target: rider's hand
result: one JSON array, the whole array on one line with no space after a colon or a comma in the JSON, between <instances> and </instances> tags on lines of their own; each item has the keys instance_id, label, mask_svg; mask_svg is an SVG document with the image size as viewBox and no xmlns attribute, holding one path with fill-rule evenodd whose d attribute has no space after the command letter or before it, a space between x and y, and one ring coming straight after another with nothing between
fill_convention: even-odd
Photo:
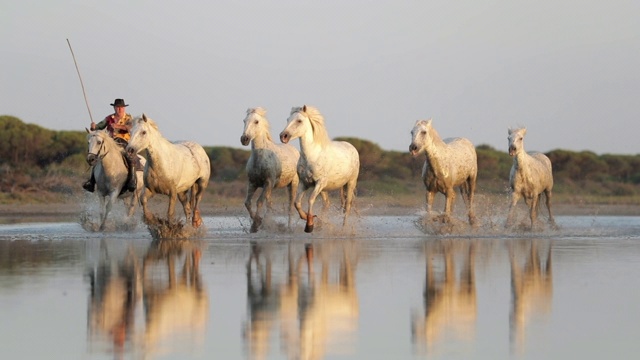
<instances>
[{"instance_id":1,"label":"rider's hand","mask_svg":"<svg viewBox=\"0 0 640 360\"><path fill-rule=\"evenodd\" d=\"M95 126L96 126L95 122L92 121L90 125L90 130L93 131L95 130Z\"/></svg>"}]
</instances>

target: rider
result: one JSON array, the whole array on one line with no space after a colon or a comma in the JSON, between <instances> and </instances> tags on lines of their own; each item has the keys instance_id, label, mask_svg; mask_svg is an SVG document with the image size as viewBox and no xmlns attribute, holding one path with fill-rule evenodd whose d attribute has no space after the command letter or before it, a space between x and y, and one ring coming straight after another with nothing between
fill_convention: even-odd
<instances>
[{"instance_id":1,"label":"rider","mask_svg":"<svg viewBox=\"0 0 640 360\"><path fill-rule=\"evenodd\" d=\"M98 130L107 129L115 142L123 148L126 146L130 138L130 132L132 125L132 116L126 112L127 105L123 99L117 98L111 105L114 109L114 113L106 117L97 124L92 121L90 127L91 131ZM141 170L141 165L138 156L135 154L129 155L125 150L123 152L128 172L127 182L124 188L129 191L135 191L137 186L136 175L136 170ZM86 191L93 192L96 183L92 168L90 179L82 185Z\"/></svg>"}]
</instances>

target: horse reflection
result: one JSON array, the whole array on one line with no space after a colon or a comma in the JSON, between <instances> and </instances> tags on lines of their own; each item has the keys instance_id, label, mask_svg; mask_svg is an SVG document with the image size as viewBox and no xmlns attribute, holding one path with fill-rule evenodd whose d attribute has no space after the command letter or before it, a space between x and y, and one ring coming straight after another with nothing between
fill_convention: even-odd
<instances>
[{"instance_id":1,"label":"horse reflection","mask_svg":"<svg viewBox=\"0 0 640 360\"><path fill-rule=\"evenodd\" d=\"M166 342L184 339L198 343L202 342L208 313L208 297L203 288L199 265L202 251L190 241L163 240L154 242L144 258L143 280L144 305L146 322L145 326L144 345L147 352L163 352L163 346ZM176 267L181 267L178 273Z\"/></svg>"},{"instance_id":2,"label":"horse reflection","mask_svg":"<svg viewBox=\"0 0 640 360\"><path fill-rule=\"evenodd\" d=\"M307 244L303 253L293 245L289 244L286 257L287 267L286 276L276 285L273 280L273 262L270 250L253 243L247 265L248 297L250 322L245 326L244 339L248 342L251 358L266 358L270 352L269 346L272 335L279 328L281 349L290 359L314 359L323 358L327 350L336 351L343 341L356 332L359 309L357 294L355 288L355 269L358 261L351 244L335 244L325 243L315 246ZM316 264L315 258L319 259L319 278L315 272ZM306 277L303 272L306 267Z\"/></svg>"},{"instance_id":3,"label":"horse reflection","mask_svg":"<svg viewBox=\"0 0 640 360\"><path fill-rule=\"evenodd\" d=\"M149 248L137 255L132 246L128 247L125 255L114 256L117 251L109 253L104 241L101 242L100 258L97 266L91 269L88 275L91 287L88 315L89 337L93 343L106 338L113 344L113 353L119 359L127 352L140 350L145 354L164 353L171 346L196 340L201 340L208 315L208 297L203 289L199 266L201 251L193 242L187 241L154 241Z\"/></svg>"},{"instance_id":4,"label":"horse reflection","mask_svg":"<svg viewBox=\"0 0 640 360\"><path fill-rule=\"evenodd\" d=\"M510 335L512 348L518 352L524 351L525 332L527 324L533 317L542 314L548 314L551 309L552 296L553 290L552 278L551 243L549 245L545 256L541 256L538 247L539 240L529 240L518 249L514 249L514 245L509 244L509 252L511 268L511 285L512 297L510 317ZM524 256L524 264L521 263Z\"/></svg>"},{"instance_id":5,"label":"horse reflection","mask_svg":"<svg viewBox=\"0 0 640 360\"><path fill-rule=\"evenodd\" d=\"M124 351L126 345L131 343L134 326L134 316L136 304L141 297L141 290L137 259L131 247L123 259L113 259L109 255L105 241L102 239L100 249L100 260L97 266L88 272L91 290L88 313L89 338L95 341L99 339L108 339L113 345L113 350L116 355L121 355Z\"/></svg>"},{"instance_id":6,"label":"horse reflection","mask_svg":"<svg viewBox=\"0 0 640 360\"><path fill-rule=\"evenodd\" d=\"M278 295L279 289L272 289L272 261L271 256L263 247L252 242L250 255L247 265L247 293L251 318L250 323L244 334L245 339L249 341L252 358L261 358L268 353L268 347L272 329L276 320L279 297ZM254 262L258 280L255 280L260 284L254 284Z\"/></svg>"},{"instance_id":7,"label":"horse reflection","mask_svg":"<svg viewBox=\"0 0 640 360\"><path fill-rule=\"evenodd\" d=\"M414 343L420 345L425 345L429 348L437 343L440 337L450 335L466 341L473 339L477 312L477 306L475 276L475 243L471 240L450 239L446 240L429 241L424 248L426 260L426 275L424 295L424 317L413 316L412 323L412 335ZM456 258L463 258L459 276L456 276ZM434 268L434 261L443 266L443 272L435 273ZM442 261L437 260L441 255Z\"/></svg>"}]
</instances>

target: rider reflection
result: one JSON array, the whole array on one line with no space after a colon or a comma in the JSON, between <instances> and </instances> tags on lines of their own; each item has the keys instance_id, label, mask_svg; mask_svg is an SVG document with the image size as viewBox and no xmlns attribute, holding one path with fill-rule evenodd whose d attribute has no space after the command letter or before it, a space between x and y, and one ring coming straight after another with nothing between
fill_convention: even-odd
<instances>
[{"instance_id":1,"label":"rider reflection","mask_svg":"<svg viewBox=\"0 0 640 360\"><path fill-rule=\"evenodd\" d=\"M101 255L96 269L90 271L91 296L89 306L89 337L92 343L99 343L107 338L113 345L113 353L118 359L131 349L140 350L146 355L171 352L182 346L201 345L208 316L209 299L203 287L200 269L201 250L195 242L183 240L162 240L153 242L142 255L136 253L131 245L124 256L117 257L117 251L107 251L105 241L102 241Z\"/></svg>"}]
</instances>

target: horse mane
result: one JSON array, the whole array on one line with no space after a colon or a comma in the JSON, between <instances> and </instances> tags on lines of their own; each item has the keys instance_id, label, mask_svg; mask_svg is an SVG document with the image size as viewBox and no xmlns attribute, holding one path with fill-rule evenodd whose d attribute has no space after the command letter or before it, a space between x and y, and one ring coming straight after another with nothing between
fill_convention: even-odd
<instances>
[{"instance_id":1,"label":"horse mane","mask_svg":"<svg viewBox=\"0 0 640 360\"><path fill-rule=\"evenodd\" d=\"M295 112L301 112L305 114L309 118L312 128L314 136L314 142L316 142L324 145L331 141L327 132L323 116L316 107L312 106L305 105L302 107L296 107L292 108L291 115Z\"/></svg>"},{"instance_id":2,"label":"horse mane","mask_svg":"<svg viewBox=\"0 0 640 360\"><path fill-rule=\"evenodd\" d=\"M508 130L508 134L510 135L517 132L523 131L523 135L526 134L526 127L520 126L515 128L509 127Z\"/></svg>"},{"instance_id":3,"label":"horse mane","mask_svg":"<svg viewBox=\"0 0 640 360\"><path fill-rule=\"evenodd\" d=\"M258 107L254 108L248 108L247 111L247 115L249 115L253 113L255 113L263 117L266 117L266 109L265 109L261 107Z\"/></svg>"},{"instance_id":4,"label":"horse mane","mask_svg":"<svg viewBox=\"0 0 640 360\"><path fill-rule=\"evenodd\" d=\"M147 123L153 128L157 131L159 131L159 127L158 126L154 120L147 116L143 113L141 117L137 117L134 121L134 126L140 122L141 120L146 122Z\"/></svg>"},{"instance_id":5,"label":"horse mane","mask_svg":"<svg viewBox=\"0 0 640 360\"><path fill-rule=\"evenodd\" d=\"M113 138L111 136L106 128L105 129L99 130L95 130L94 133L102 138L104 142L105 141L111 143L112 143L113 146L117 146L117 144Z\"/></svg>"},{"instance_id":6,"label":"horse mane","mask_svg":"<svg viewBox=\"0 0 640 360\"><path fill-rule=\"evenodd\" d=\"M266 109L265 109L261 107L258 107L254 108L248 108L247 111L247 116L253 113L254 113L262 117L265 121L264 120L264 125L266 128L266 136L267 140L273 142L273 140L270 131L270 126L269 122L266 117L266 113L267 113Z\"/></svg>"},{"instance_id":7,"label":"horse mane","mask_svg":"<svg viewBox=\"0 0 640 360\"><path fill-rule=\"evenodd\" d=\"M437 130L433 127L432 122L433 118L431 118L427 120L419 120L418 119L417 124L422 124L429 129L430 136L432 140L432 143L436 143L436 142L440 143L444 141L443 140L442 138L439 134Z\"/></svg>"},{"instance_id":8,"label":"horse mane","mask_svg":"<svg viewBox=\"0 0 640 360\"><path fill-rule=\"evenodd\" d=\"M104 145L107 152L112 150L115 149L120 152L124 151L116 142L114 138L110 135L109 131L105 128L106 129L91 131L88 135L88 137L93 136L98 136L103 141L103 145Z\"/></svg>"}]
</instances>

